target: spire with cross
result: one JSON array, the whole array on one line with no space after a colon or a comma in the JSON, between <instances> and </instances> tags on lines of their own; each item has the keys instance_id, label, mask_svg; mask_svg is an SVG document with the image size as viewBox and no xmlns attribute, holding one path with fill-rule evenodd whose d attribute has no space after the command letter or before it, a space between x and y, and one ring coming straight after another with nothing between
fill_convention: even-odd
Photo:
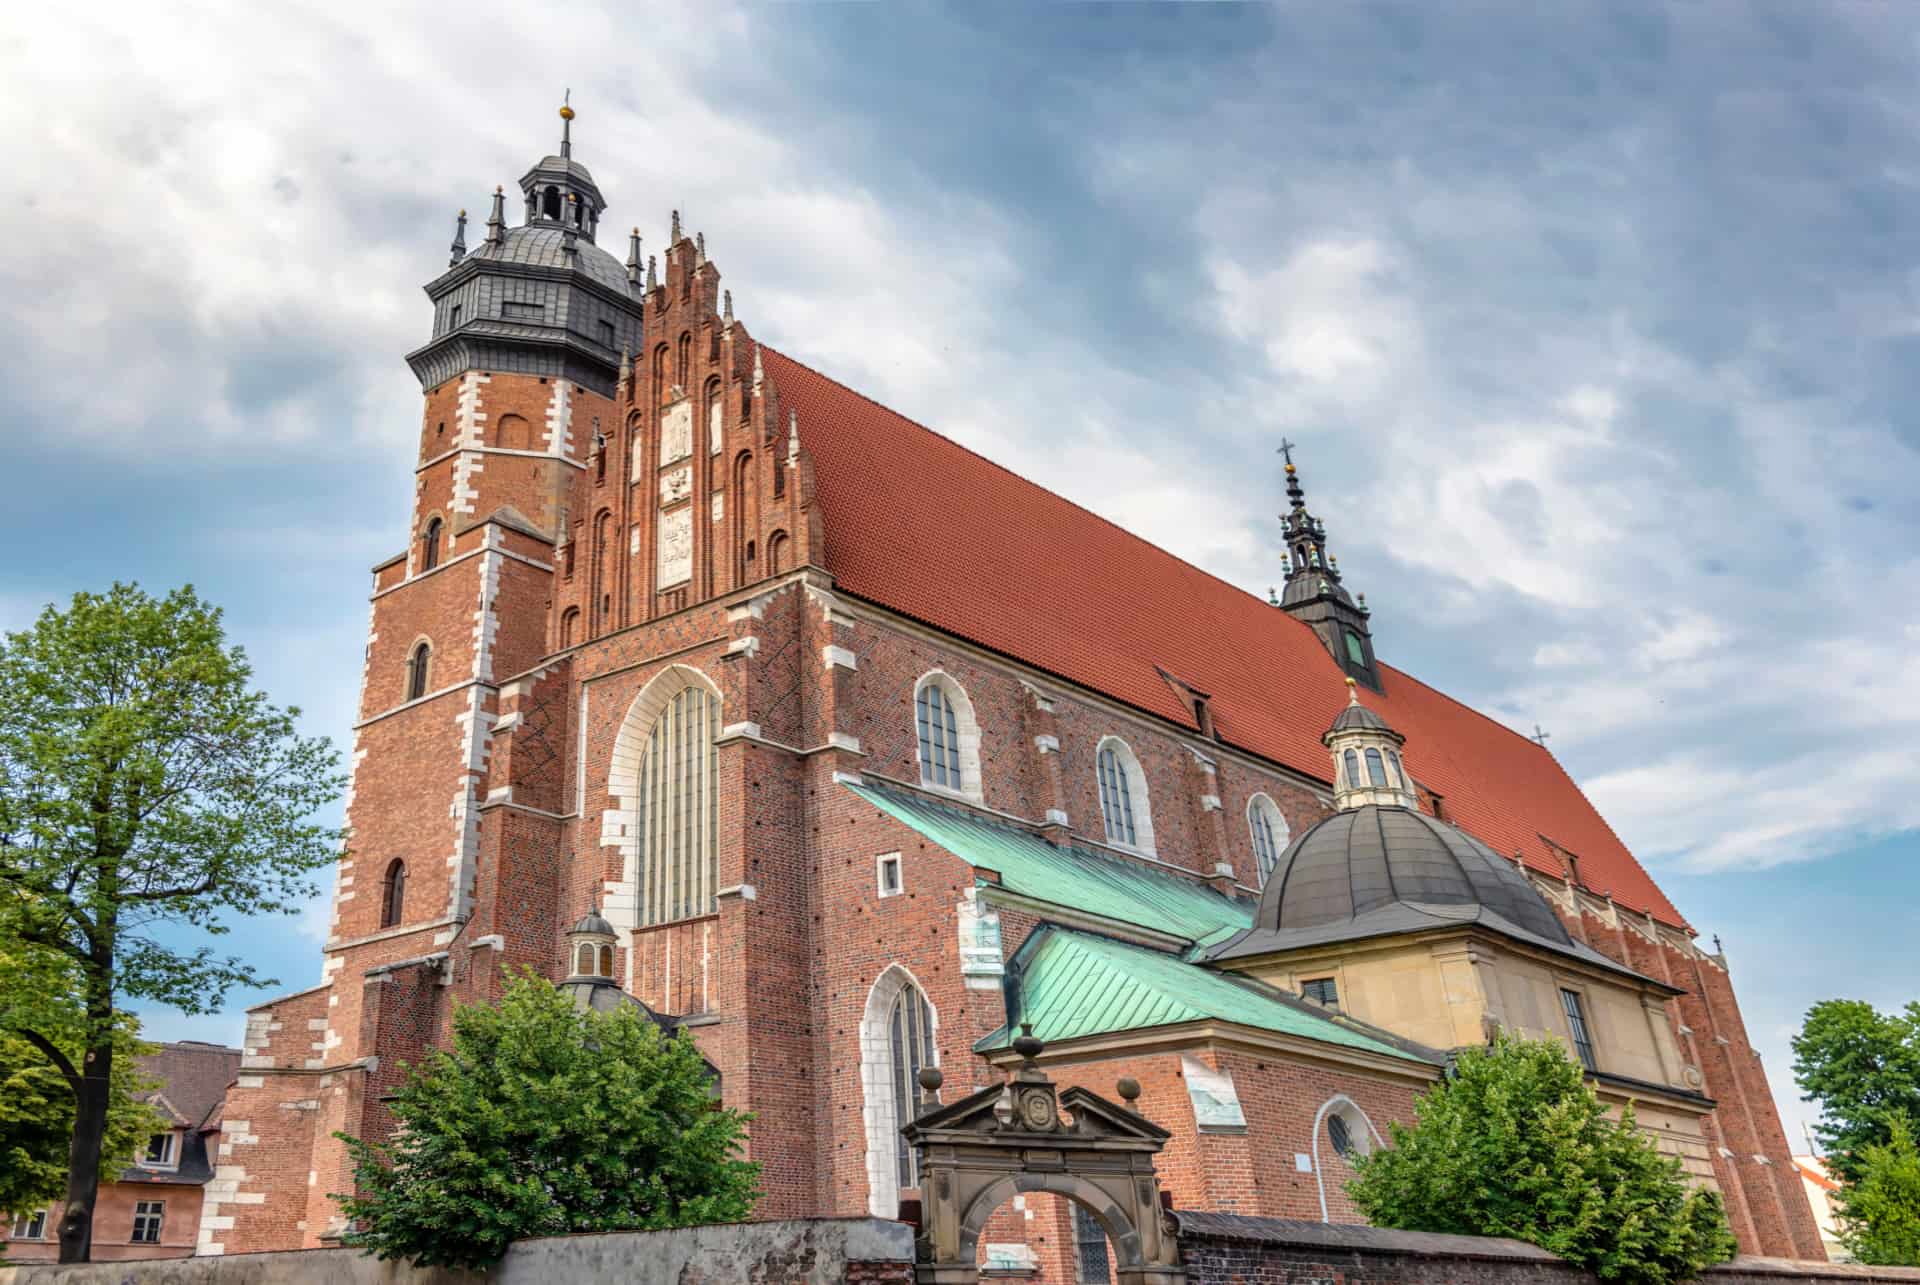
<instances>
[{"instance_id":1,"label":"spire with cross","mask_svg":"<svg viewBox=\"0 0 1920 1285\"><path fill-rule=\"evenodd\" d=\"M1328 550L1326 525L1309 511L1294 454L1299 445L1284 436L1276 452L1283 457L1288 510L1280 515L1284 544L1285 587L1278 605L1312 626L1346 673L1376 691L1381 685L1373 654L1368 621L1370 614L1363 602L1356 602L1343 585L1337 558Z\"/></svg>"},{"instance_id":2,"label":"spire with cross","mask_svg":"<svg viewBox=\"0 0 1920 1285\"><path fill-rule=\"evenodd\" d=\"M1546 741L1550 738L1551 734L1545 732L1541 729L1540 725L1536 722L1533 734L1529 739L1533 740L1543 748L1546 748Z\"/></svg>"}]
</instances>

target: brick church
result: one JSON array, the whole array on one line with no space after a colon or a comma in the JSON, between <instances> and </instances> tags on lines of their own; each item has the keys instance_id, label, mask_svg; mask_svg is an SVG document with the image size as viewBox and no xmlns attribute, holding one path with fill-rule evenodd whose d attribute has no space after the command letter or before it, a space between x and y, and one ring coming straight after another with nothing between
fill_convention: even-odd
<instances>
[{"instance_id":1,"label":"brick church","mask_svg":"<svg viewBox=\"0 0 1920 1285\"><path fill-rule=\"evenodd\" d=\"M761 1217L897 1213L918 1176L899 1134L921 1067L942 1067L947 1101L997 1081L1028 1026L1054 1079L1110 1095L1121 1075L1140 1082L1139 1111L1173 1135L1158 1163L1177 1207L1350 1222L1349 1169L1443 1072L1448 1053L1504 1030L1562 1040L1609 1103L1635 1102L1640 1124L1699 1181L1719 1187L1744 1252L1819 1259L1822 1247L1722 956L1709 951L1547 750L1381 660L1365 598L1351 596L1293 464L1274 555L1279 595L1251 596L755 340L700 237L673 230L657 258L603 224L607 201L573 151L565 109L561 146L493 202L471 249L463 213L447 268L428 284L432 334L407 358L424 391L406 547L375 567L343 853L321 984L252 1010L198 1235L203 1254L317 1245L339 1231L334 1193L352 1181L338 1132L385 1136L384 1094L448 1029L454 1008L496 996L505 970L533 966L591 1005L633 1004L699 1043L729 1104L754 1112L749 1154L763 1165ZM1106 1279L1100 1227L1055 1196L1025 1196L974 1217L980 1261L1045 1282Z\"/></svg>"}]
</instances>

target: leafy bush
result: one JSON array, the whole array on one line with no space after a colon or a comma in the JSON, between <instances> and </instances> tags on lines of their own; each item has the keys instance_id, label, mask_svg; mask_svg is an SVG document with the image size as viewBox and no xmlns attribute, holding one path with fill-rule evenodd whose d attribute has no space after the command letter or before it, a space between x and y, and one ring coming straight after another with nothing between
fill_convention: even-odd
<instances>
[{"instance_id":1,"label":"leafy bush","mask_svg":"<svg viewBox=\"0 0 1920 1285\"><path fill-rule=\"evenodd\" d=\"M469 1005L455 1013L453 1045L413 1070L391 1104L397 1130L385 1146L342 1135L356 1163L357 1195L335 1196L353 1225L346 1241L372 1249L382 1258L408 1258L423 1264L477 1268L496 1261L514 1239L574 1232L656 1229L745 1219L757 1198L758 1165L738 1158L747 1115L722 1107L710 1097L707 1069L689 1036L669 1039L634 1006L611 1013L583 1011L549 982L528 975L511 982L499 1005Z\"/></svg>"},{"instance_id":2,"label":"leafy bush","mask_svg":"<svg viewBox=\"0 0 1920 1285\"><path fill-rule=\"evenodd\" d=\"M1916 1146L1911 1127L1904 1117L1894 1116L1888 1119L1889 1141L1864 1145L1858 1156L1859 1180L1842 1188L1837 1197L1837 1215L1842 1243L1858 1262L1875 1265L1920 1266L1920 1149Z\"/></svg>"},{"instance_id":3,"label":"leafy bush","mask_svg":"<svg viewBox=\"0 0 1920 1285\"><path fill-rule=\"evenodd\" d=\"M1391 1125L1391 1146L1359 1161L1349 1194L1375 1225L1411 1230L1515 1238L1533 1243L1602 1278L1659 1285L1691 1279L1703 1266L1730 1258L1736 1248L1717 1192L1690 1189L1676 1160L1662 1155L1635 1126L1631 1105L1614 1121L1557 1042L1517 1040L1503 1035L1487 1050L1463 1051L1451 1075L1419 1100L1415 1126Z\"/></svg>"}]
</instances>

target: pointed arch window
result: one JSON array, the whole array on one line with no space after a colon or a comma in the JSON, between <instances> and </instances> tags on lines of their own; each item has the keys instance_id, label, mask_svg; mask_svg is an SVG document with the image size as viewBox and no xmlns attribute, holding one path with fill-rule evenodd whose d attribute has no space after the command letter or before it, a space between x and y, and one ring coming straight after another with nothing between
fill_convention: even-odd
<instances>
[{"instance_id":1,"label":"pointed arch window","mask_svg":"<svg viewBox=\"0 0 1920 1285\"><path fill-rule=\"evenodd\" d=\"M867 1163L870 1191L869 1209L879 1217L897 1217L901 1192L920 1183L917 1157L900 1133L900 1126L917 1116L920 1093L918 1078L921 1069L938 1065L936 1011L906 968L896 964L885 969L870 990L860 1026L861 1072L867 1130Z\"/></svg>"},{"instance_id":2,"label":"pointed arch window","mask_svg":"<svg viewBox=\"0 0 1920 1285\"><path fill-rule=\"evenodd\" d=\"M1149 853L1154 851L1146 781L1136 756L1126 742L1116 737L1109 737L1101 742L1096 756L1100 802L1107 837L1110 842Z\"/></svg>"},{"instance_id":3,"label":"pointed arch window","mask_svg":"<svg viewBox=\"0 0 1920 1285\"><path fill-rule=\"evenodd\" d=\"M396 859L389 864L383 884L381 928L397 926L403 918L406 875L404 860Z\"/></svg>"},{"instance_id":4,"label":"pointed arch window","mask_svg":"<svg viewBox=\"0 0 1920 1285\"><path fill-rule=\"evenodd\" d=\"M1264 793L1253 795L1248 807L1248 820L1255 854L1258 882L1262 887L1277 868L1280 856L1289 841L1290 833L1286 819L1272 799Z\"/></svg>"},{"instance_id":5,"label":"pointed arch window","mask_svg":"<svg viewBox=\"0 0 1920 1285\"><path fill-rule=\"evenodd\" d=\"M428 689L431 649L430 644L423 641L414 648L408 663L407 686L406 700L413 701L421 699Z\"/></svg>"},{"instance_id":6,"label":"pointed arch window","mask_svg":"<svg viewBox=\"0 0 1920 1285\"><path fill-rule=\"evenodd\" d=\"M717 906L717 752L714 744L720 729L720 697L703 686L688 684L668 698L655 720L638 768L639 897L641 925L662 923L711 912Z\"/></svg>"},{"instance_id":7,"label":"pointed arch window","mask_svg":"<svg viewBox=\"0 0 1920 1285\"><path fill-rule=\"evenodd\" d=\"M959 682L941 670L932 670L920 678L915 689L915 732L921 784L976 799L981 798L980 755L980 731L971 700Z\"/></svg>"},{"instance_id":8,"label":"pointed arch window","mask_svg":"<svg viewBox=\"0 0 1920 1285\"><path fill-rule=\"evenodd\" d=\"M442 537L443 524L441 517L435 516L429 520L422 536L422 546L420 568L422 572L429 571L438 566Z\"/></svg>"}]
</instances>

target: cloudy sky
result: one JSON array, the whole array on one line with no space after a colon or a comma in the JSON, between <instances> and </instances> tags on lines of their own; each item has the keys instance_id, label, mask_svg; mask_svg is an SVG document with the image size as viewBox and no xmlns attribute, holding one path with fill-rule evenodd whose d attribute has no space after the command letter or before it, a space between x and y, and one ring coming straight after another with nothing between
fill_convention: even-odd
<instances>
[{"instance_id":1,"label":"cloudy sky","mask_svg":"<svg viewBox=\"0 0 1920 1285\"><path fill-rule=\"evenodd\" d=\"M400 357L429 333L422 284L444 267L453 219L554 146L560 92L573 89L576 148L612 202L607 222L662 245L671 208L686 212L758 335L1237 583L1261 591L1278 576L1276 442L1289 436L1351 583L1369 594L1382 655L1522 729L1535 726L1701 931L1724 937L1750 1026L1798 1136L1786 1041L1808 1003L1835 994L1904 1002L1920 972L1920 501L1920 11L1886 4L1607 5L1453 4L1062 8L532 6L494 1L418 8L333 3L12 6L0 20L0 453L1 627L80 587L192 582L223 604L266 689L344 745L356 696L370 564L403 547L418 390ZM316 980L323 912L238 927L229 940L295 988ZM149 1013L149 1034L238 1040L243 994L218 1018Z\"/></svg>"}]
</instances>

